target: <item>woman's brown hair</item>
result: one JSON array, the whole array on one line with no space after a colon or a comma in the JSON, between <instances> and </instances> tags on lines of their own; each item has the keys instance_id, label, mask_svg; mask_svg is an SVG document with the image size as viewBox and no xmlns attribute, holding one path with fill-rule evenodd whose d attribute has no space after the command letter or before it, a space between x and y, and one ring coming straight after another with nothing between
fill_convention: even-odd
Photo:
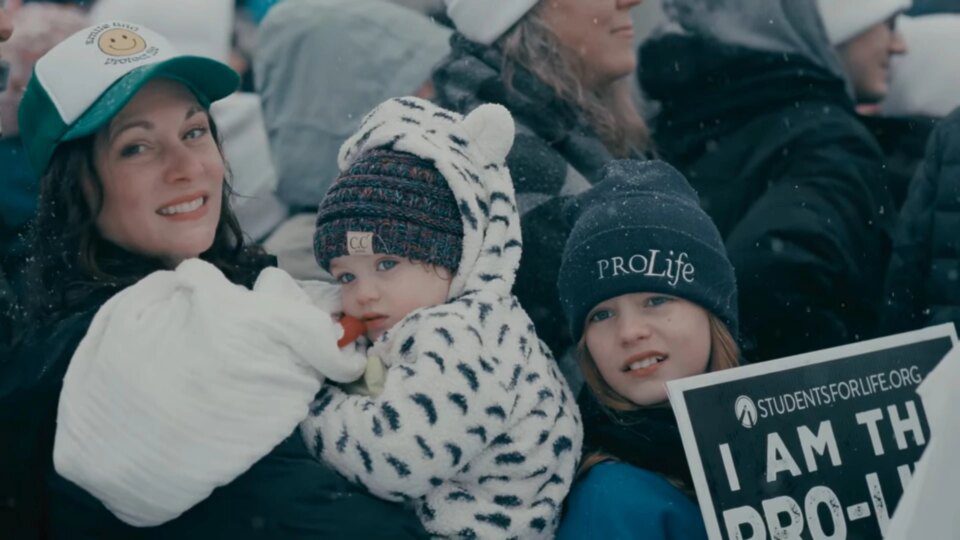
<instances>
[{"instance_id":1,"label":"woman's brown hair","mask_svg":"<svg viewBox=\"0 0 960 540\"><path fill-rule=\"evenodd\" d=\"M597 89L587 88L583 83L586 67L575 52L561 44L553 31L540 15L543 2L531 10L509 31L495 43L503 55L502 76L508 87L512 87L512 80L518 69L526 70L552 89L561 100L576 110L614 156L620 158L633 157L647 152L650 146L649 130L634 105L630 91L629 80L622 79L606 87Z\"/></svg>"}]
</instances>

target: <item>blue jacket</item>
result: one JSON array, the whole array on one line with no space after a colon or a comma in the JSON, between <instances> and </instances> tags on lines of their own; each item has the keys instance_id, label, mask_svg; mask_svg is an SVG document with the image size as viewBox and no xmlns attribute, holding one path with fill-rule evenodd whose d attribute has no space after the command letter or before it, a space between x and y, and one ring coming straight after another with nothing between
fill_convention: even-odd
<instances>
[{"instance_id":1,"label":"blue jacket","mask_svg":"<svg viewBox=\"0 0 960 540\"><path fill-rule=\"evenodd\" d=\"M579 481L574 485L567 499L567 512L562 521L557 536L558 540L590 538L660 540L699 540L708 538L698 506L660 475L625 463L608 462L596 465Z\"/></svg>"}]
</instances>

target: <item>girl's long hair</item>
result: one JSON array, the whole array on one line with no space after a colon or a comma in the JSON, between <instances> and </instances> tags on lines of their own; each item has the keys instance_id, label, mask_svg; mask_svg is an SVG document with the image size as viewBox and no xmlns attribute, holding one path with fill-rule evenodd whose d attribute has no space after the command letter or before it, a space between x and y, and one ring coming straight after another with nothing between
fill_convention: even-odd
<instances>
[{"instance_id":1,"label":"girl's long hair","mask_svg":"<svg viewBox=\"0 0 960 540\"><path fill-rule=\"evenodd\" d=\"M598 89L587 88L583 81L587 67L573 50L561 44L555 34L539 13L543 2L524 16L516 25L495 43L503 55L502 77L508 88L512 87L513 78L518 70L526 70L552 89L561 100L580 113L582 118L615 157L622 158L634 157L647 152L651 145L648 127L637 110L632 98L628 78L621 79L606 87Z\"/></svg>"},{"instance_id":2,"label":"girl's long hair","mask_svg":"<svg viewBox=\"0 0 960 540\"><path fill-rule=\"evenodd\" d=\"M60 144L40 180L40 193L37 213L28 231L29 258L26 275L27 294L24 307L27 323L36 323L55 316L94 289L105 287L119 288L133 284L151 270L163 267L160 261L139 256L131 266L131 256L102 237L95 223L102 206L103 186L94 164L94 134ZM247 280L249 273L266 264L269 259L258 247L247 247L239 223L229 205L231 190L228 172L223 184L220 216L212 246L199 257L217 266L232 280ZM83 184L85 179L89 181L94 193L95 204L92 208L84 195ZM222 156L222 148L216 127L211 116L210 129Z\"/></svg>"},{"instance_id":3,"label":"girl's long hair","mask_svg":"<svg viewBox=\"0 0 960 540\"><path fill-rule=\"evenodd\" d=\"M640 408L615 391L603 378L586 344L585 339L581 339L577 349L577 360L586 384L601 405L615 411L631 411ZM708 312L711 348L706 372L714 372L739 366L740 351L736 341L724 323L713 314ZM584 457L577 474L581 476L596 464L607 461L617 460L616 456L603 452L594 452ZM675 479L667 479L674 483Z\"/></svg>"}]
</instances>

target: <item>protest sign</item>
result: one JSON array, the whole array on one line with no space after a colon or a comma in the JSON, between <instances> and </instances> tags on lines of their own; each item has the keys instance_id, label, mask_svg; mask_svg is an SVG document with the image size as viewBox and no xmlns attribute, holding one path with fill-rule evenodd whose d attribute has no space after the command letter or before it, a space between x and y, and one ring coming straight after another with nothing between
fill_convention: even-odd
<instances>
[{"instance_id":1,"label":"protest sign","mask_svg":"<svg viewBox=\"0 0 960 540\"><path fill-rule=\"evenodd\" d=\"M958 341L953 326L949 324L883 338L669 382L667 386L681 434L709 537L732 540L881 538L929 438L930 430L916 388Z\"/></svg>"}]
</instances>

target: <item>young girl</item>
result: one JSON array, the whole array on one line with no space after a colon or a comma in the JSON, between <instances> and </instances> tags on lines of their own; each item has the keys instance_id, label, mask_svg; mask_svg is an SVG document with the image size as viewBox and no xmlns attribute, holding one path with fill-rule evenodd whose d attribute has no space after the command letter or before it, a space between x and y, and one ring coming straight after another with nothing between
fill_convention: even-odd
<instances>
[{"instance_id":1,"label":"young girl","mask_svg":"<svg viewBox=\"0 0 960 540\"><path fill-rule=\"evenodd\" d=\"M437 536L473 538L548 538L555 532L561 504L573 479L582 439L578 410L548 350L536 337L532 323L511 292L521 250L519 221L512 183L503 162L513 138L513 122L506 110L496 105L481 106L465 118L415 98L390 99L367 116L357 133L340 149L341 174L320 206L314 248L318 262L343 284L344 313L364 320L372 344L367 353L387 365L382 390L374 397L351 395L327 384L301 428L310 449L338 471L383 498L411 502L428 532Z\"/></svg>"},{"instance_id":2,"label":"young girl","mask_svg":"<svg viewBox=\"0 0 960 540\"><path fill-rule=\"evenodd\" d=\"M568 511L559 531L559 538L706 538L675 419L667 401L666 381L738 365L736 288L733 271L716 227L699 206L697 195L679 172L662 162L616 161L604 167L602 181L568 206L574 226L563 255L558 288L572 334L579 343L578 360L587 385L580 398L585 430L585 458L568 503Z\"/></svg>"}]
</instances>

